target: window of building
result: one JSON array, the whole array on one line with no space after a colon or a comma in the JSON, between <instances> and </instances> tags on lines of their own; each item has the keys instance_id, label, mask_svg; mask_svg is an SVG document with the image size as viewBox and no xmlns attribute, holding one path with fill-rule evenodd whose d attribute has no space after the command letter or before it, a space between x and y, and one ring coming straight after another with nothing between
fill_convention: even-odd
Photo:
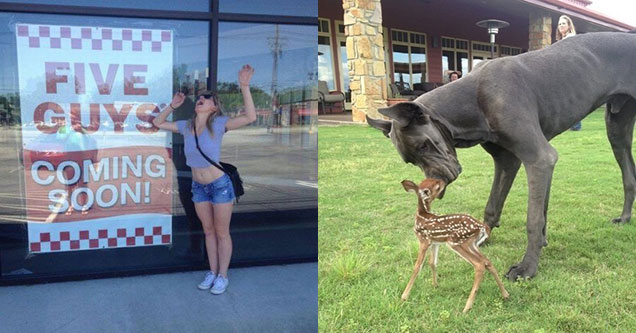
<instances>
[{"instance_id":1,"label":"window of building","mask_svg":"<svg viewBox=\"0 0 636 333\"><path fill-rule=\"evenodd\" d=\"M66 16L42 14L0 13L2 43L0 77L0 100L5 101L6 123L1 129L5 136L3 165L15 172L0 177L4 194L0 195L2 220L21 223L0 223L0 260L2 264L0 277L14 277L15 272L26 272L25 278L114 271L121 269L148 269L173 263L177 251L188 251L185 240L190 236L180 200L171 193L178 193L178 163L184 162L170 153L174 136L167 132L149 130L148 116L170 100L173 92L181 85L192 87L205 82L208 72L209 22L127 18ZM131 85L125 82L126 75L136 77ZM153 260L140 260L145 253Z\"/></svg>"},{"instance_id":2,"label":"window of building","mask_svg":"<svg viewBox=\"0 0 636 333\"><path fill-rule=\"evenodd\" d=\"M318 70L319 80L327 82L327 85L330 90L335 90L335 86L333 65L333 61L330 28L330 21L327 19L319 19L318 32Z\"/></svg>"},{"instance_id":3,"label":"window of building","mask_svg":"<svg viewBox=\"0 0 636 333\"><path fill-rule=\"evenodd\" d=\"M340 70L341 84L342 90L345 94L345 101L347 104L347 108L350 108L351 96L351 91L349 85L349 73L347 59L348 61L347 54L345 28L345 27L342 21L336 21L337 31L336 37L339 46L338 53L340 65Z\"/></svg>"},{"instance_id":4,"label":"window of building","mask_svg":"<svg viewBox=\"0 0 636 333\"><path fill-rule=\"evenodd\" d=\"M502 45L501 48L501 56L511 56L518 55L522 53L522 49L520 48L510 46L506 46Z\"/></svg>"},{"instance_id":5,"label":"window of building","mask_svg":"<svg viewBox=\"0 0 636 333\"><path fill-rule=\"evenodd\" d=\"M256 69L250 86L257 111L257 122L224 135L221 159L239 166L246 190L232 217L233 254L232 265L317 258L317 92L318 64L315 25L258 16L259 23L242 22L240 17L255 21L249 14L232 17L233 22L221 20L209 34L217 18L185 20L111 16L119 10L109 10L107 16L1 12L0 19L0 61L0 136L4 145L0 197L0 285L7 281L40 281L91 276L118 276L125 272L147 273L178 269L201 269L207 267L203 243L203 232L191 199L192 172L185 162L183 136L153 129L151 119L179 90L189 97L171 116L173 121L192 119L195 95L203 89L217 88L223 114L234 116L242 111L242 99L237 82L239 68L248 63ZM170 11L157 14L170 18Z\"/></svg>"},{"instance_id":6,"label":"window of building","mask_svg":"<svg viewBox=\"0 0 636 333\"><path fill-rule=\"evenodd\" d=\"M199 11L206 12L210 10L210 0L191 0L169 1L141 1L119 0L110 0L106 2L99 0L7 0L3 2L13 2L21 4L61 5L64 6L82 6L101 7L118 8L139 9L162 10L178 10Z\"/></svg>"},{"instance_id":7,"label":"window of building","mask_svg":"<svg viewBox=\"0 0 636 333\"><path fill-rule=\"evenodd\" d=\"M391 33L393 64L393 80L400 89L422 90L423 83L428 80L426 54L426 34L412 32L394 29L392 29Z\"/></svg>"},{"instance_id":8,"label":"window of building","mask_svg":"<svg viewBox=\"0 0 636 333\"><path fill-rule=\"evenodd\" d=\"M478 63L484 60L492 59L491 52L491 44L487 43L472 41L471 44L472 51L471 54L471 69L475 67ZM497 58L499 49L498 45L494 43L494 50L493 48L494 57Z\"/></svg>"},{"instance_id":9,"label":"window of building","mask_svg":"<svg viewBox=\"0 0 636 333\"><path fill-rule=\"evenodd\" d=\"M317 17L317 1L313 0L279 0L273 1L251 0L243 0L239 1L235 0L219 0L219 11L222 13L228 12L235 13L254 14L269 15L304 16Z\"/></svg>"},{"instance_id":10,"label":"window of building","mask_svg":"<svg viewBox=\"0 0 636 333\"><path fill-rule=\"evenodd\" d=\"M251 169L248 165L240 171L247 182L262 189L260 196L245 196L235 208L235 212L250 211L287 210L316 208L317 202L317 138L316 99L316 61L315 26L264 24L253 24L220 22L219 27L219 56L217 84L220 98L228 114L238 113L242 104L241 94L236 85L238 69L244 64L251 64L256 70L251 88L259 119L254 125L235 132L245 131L245 135L229 135L224 143L224 155L231 157L233 152L245 149L245 136L259 138L253 144L255 151L261 149L267 154L256 153L250 159ZM273 165L271 155L277 156ZM251 45L247 49L241 45Z\"/></svg>"},{"instance_id":11,"label":"window of building","mask_svg":"<svg viewBox=\"0 0 636 333\"><path fill-rule=\"evenodd\" d=\"M469 42L465 40L446 37L442 37L442 62L443 78L444 82L448 81L447 73L451 71L458 71L464 74L469 73L469 65L468 67L469 60L468 56L469 52L469 47L468 49Z\"/></svg>"}]
</instances>

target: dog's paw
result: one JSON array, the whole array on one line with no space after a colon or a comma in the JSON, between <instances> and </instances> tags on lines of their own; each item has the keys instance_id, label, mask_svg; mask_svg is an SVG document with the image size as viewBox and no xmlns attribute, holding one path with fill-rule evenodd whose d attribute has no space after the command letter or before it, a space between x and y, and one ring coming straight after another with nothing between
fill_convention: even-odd
<instances>
[{"instance_id":1,"label":"dog's paw","mask_svg":"<svg viewBox=\"0 0 636 333\"><path fill-rule=\"evenodd\" d=\"M622 217L612 218L611 222L615 224L624 224L629 222L630 220L629 216L628 218L626 218Z\"/></svg>"},{"instance_id":2,"label":"dog's paw","mask_svg":"<svg viewBox=\"0 0 636 333\"><path fill-rule=\"evenodd\" d=\"M526 279L534 277L536 274L537 270L536 266L531 265L521 262L510 267L509 271L506 273L505 277L511 281L515 281L519 279Z\"/></svg>"}]
</instances>

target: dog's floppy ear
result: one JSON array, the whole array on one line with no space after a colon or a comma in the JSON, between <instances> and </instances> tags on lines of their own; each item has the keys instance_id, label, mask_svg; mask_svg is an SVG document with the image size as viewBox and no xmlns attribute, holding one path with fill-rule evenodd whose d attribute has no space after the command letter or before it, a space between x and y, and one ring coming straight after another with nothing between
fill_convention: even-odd
<instances>
[{"instance_id":1,"label":"dog's floppy ear","mask_svg":"<svg viewBox=\"0 0 636 333\"><path fill-rule=\"evenodd\" d=\"M366 119L368 124L372 127L381 130L386 137L388 137L392 127L392 123L389 121L384 120L380 119L376 119L370 118L367 114Z\"/></svg>"},{"instance_id":2,"label":"dog's floppy ear","mask_svg":"<svg viewBox=\"0 0 636 333\"><path fill-rule=\"evenodd\" d=\"M404 102L393 105L392 107L378 109L379 113L396 121L400 127L405 127L409 125L413 120L423 123L428 122L429 116L424 114L421 109L419 104L412 102Z\"/></svg>"},{"instance_id":3,"label":"dog's floppy ear","mask_svg":"<svg viewBox=\"0 0 636 333\"><path fill-rule=\"evenodd\" d=\"M403 180L401 183L405 190L406 191L408 192L409 191L417 192L418 187L417 186L415 183L409 180Z\"/></svg>"}]
</instances>

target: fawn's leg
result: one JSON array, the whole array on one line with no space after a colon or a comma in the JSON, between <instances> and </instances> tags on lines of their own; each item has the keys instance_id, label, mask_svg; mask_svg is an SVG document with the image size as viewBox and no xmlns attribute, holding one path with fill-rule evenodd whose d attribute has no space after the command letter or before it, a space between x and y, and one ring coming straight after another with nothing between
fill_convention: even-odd
<instances>
[{"instance_id":1,"label":"fawn's leg","mask_svg":"<svg viewBox=\"0 0 636 333\"><path fill-rule=\"evenodd\" d=\"M437 287L437 280L436 267L438 259L438 256L439 244L432 244L432 245L429 263L432 271L432 283L434 287Z\"/></svg>"},{"instance_id":2,"label":"fawn's leg","mask_svg":"<svg viewBox=\"0 0 636 333\"><path fill-rule=\"evenodd\" d=\"M403 301L407 300L414 282L422 267L423 262L425 257L426 251L430 244L430 241L424 240L420 240L419 248L418 257L414 266L412 275L401 297Z\"/></svg>"},{"instance_id":3,"label":"fawn's leg","mask_svg":"<svg viewBox=\"0 0 636 333\"><path fill-rule=\"evenodd\" d=\"M473 254L471 250L468 249L468 244L465 243L457 245L451 245L451 248L457 253L472 264L475 270L475 277L473 286L469 297L463 310L463 313L467 313L472 307L476 293L483 278L483 274L485 270L485 264L481 261L479 257Z\"/></svg>"},{"instance_id":4,"label":"fawn's leg","mask_svg":"<svg viewBox=\"0 0 636 333\"><path fill-rule=\"evenodd\" d=\"M509 293L506 290L502 282L499 277L497 272L494 266L486 256L481 253L476 244L472 243L469 248L475 254L482 258L482 259L485 264L486 269L492 274L501 292L504 299L506 299L509 297Z\"/></svg>"}]
</instances>

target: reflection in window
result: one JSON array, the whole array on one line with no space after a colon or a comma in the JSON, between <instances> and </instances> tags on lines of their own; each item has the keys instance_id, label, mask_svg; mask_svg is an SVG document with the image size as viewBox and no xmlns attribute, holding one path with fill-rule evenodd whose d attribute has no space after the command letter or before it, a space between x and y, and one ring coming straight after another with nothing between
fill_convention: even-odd
<instances>
[{"instance_id":1,"label":"reflection in window","mask_svg":"<svg viewBox=\"0 0 636 333\"><path fill-rule=\"evenodd\" d=\"M230 23L221 23L219 27L218 88L224 111L231 114L239 112L242 99L236 85L238 71L243 64L250 64L256 69L251 87L256 106L258 119L252 126L231 133L225 138L223 156L229 156L230 163L238 151L254 151L249 161L236 161L241 167L241 174L248 185L260 188L258 197L250 196L249 191L236 209L253 211L266 209L315 208L317 203L317 162L316 158L317 140L316 120L317 116L317 85L316 58L317 51L315 26ZM262 205L266 201L268 206Z\"/></svg>"},{"instance_id":2,"label":"reflection in window","mask_svg":"<svg viewBox=\"0 0 636 333\"><path fill-rule=\"evenodd\" d=\"M351 101L351 93L349 83L349 73L347 61L346 41L340 41L340 58L341 66L340 70L343 80L343 91L345 94L347 103Z\"/></svg>"},{"instance_id":3,"label":"reflection in window","mask_svg":"<svg viewBox=\"0 0 636 333\"><path fill-rule=\"evenodd\" d=\"M426 55L425 48L419 47L411 47L411 60L413 76L412 77L413 86L416 87L416 83L422 85L426 80Z\"/></svg>"},{"instance_id":4,"label":"reflection in window","mask_svg":"<svg viewBox=\"0 0 636 333\"><path fill-rule=\"evenodd\" d=\"M456 70L455 63L455 52L451 51L442 51L442 73L446 73L450 70Z\"/></svg>"},{"instance_id":5,"label":"reflection in window","mask_svg":"<svg viewBox=\"0 0 636 333\"><path fill-rule=\"evenodd\" d=\"M169 1L141 1L119 0L109 0L106 5L103 0L4 0L4 2L14 2L22 4L37 4L75 6L80 6L103 7L107 6L111 8L123 8L142 9L192 11L209 11L210 7L210 0L191 0Z\"/></svg>"},{"instance_id":6,"label":"reflection in window","mask_svg":"<svg viewBox=\"0 0 636 333\"><path fill-rule=\"evenodd\" d=\"M424 34L403 31L394 29L391 32L393 54L394 76L394 81L401 93L411 90L422 90L423 84L427 81L426 62L426 35Z\"/></svg>"},{"instance_id":7,"label":"reflection in window","mask_svg":"<svg viewBox=\"0 0 636 333\"><path fill-rule=\"evenodd\" d=\"M334 74L332 68L332 55L330 43L330 38L325 36L318 36L318 66L319 80L326 81L328 86L329 90L335 90L334 78Z\"/></svg>"},{"instance_id":8,"label":"reflection in window","mask_svg":"<svg viewBox=\"0 0 636 333\"><path fill-rule=\"evenodd\" d=\"M393 53L394 75L394 82L402 84L404 86L410 86L411 82L410 67L410 63L408 50L408 46L395 44L393 46Z\"/></svg>"},{"instance_id":9,"label":"reflection in window","mask_svg":"<svg viewBox=\"0 0 636 333\"><path fill-rule=\"evenodd\" d=\"M167 132L155 132L149 121L157 106L169 102L174 91L183 87L190 95L208 76L209 23L205 22L29 14L0 13L0 61L0 110L0 130L4 144L3 165L14 171L13 175L0 177L0 214L2 220L0 224L2 275L18 270L26 270L36 275L77 273L164 266L173 262L173 251L182 251L191 246L195 256L201 249L188 241L201 230L190 229L186 215L194 212L191 199L183 201L180 195L189 193L182 185L191 182L190 172L185 167L181 137ZM157 251L143 260L134 254L118 260L104 260L97 264L86 260L78 261L59 258L53 266L44 252L72 252L78 256L110 252L95 249L129 247L153 247L149 245L164 245L146 251ZM124 238L124 242L78 242L77 236L63 227L84 230L92 238L98 233L112 237L124 235L147 236L145 228L160 220L164 223L159 240ZM54 74L67 79L54 79L57 93L48 93L48 83L42 83L48 55L52 57ZM192 112L185 106L174 112L172 120L191 118ZM127 65L142 79L127 82L124 72ZM33 240L38 233L51 241L42 243ZM80 34L88 37L73 42L71 36ZM43 254L24 260L26 252ZM134 94L128 89L147 89ZM65 243L59 243L60 236L70 240ZM43 221L51 223L23 223Z\"/></svg>"},{"instance_id":10,"label":"reflection in window","mask_svg":"<svg viewBox=\"0 0 636 333\"><path fill-rule=\"evenodd\" d=\"M222 13L234 13L253 14L270 15L301 16L307 16L316 17L318 12L317 7L317 1L313 0L279 0L273 1L251 0L219 0L219 11Z\"/></svg>"},{"instance_id":11,"label":"reflection in window","mask_svg":"<svg viewBox=\"0 0 636 333\"><path fill-rule=\"evenodd\" d=\"M469 72L469 66L468 62L469 58L468 57L468 53L464 52L457 52L456 56L457 62L457 66L456 70L458 70L465 74Z\"/></svg>"}]
</instances>

